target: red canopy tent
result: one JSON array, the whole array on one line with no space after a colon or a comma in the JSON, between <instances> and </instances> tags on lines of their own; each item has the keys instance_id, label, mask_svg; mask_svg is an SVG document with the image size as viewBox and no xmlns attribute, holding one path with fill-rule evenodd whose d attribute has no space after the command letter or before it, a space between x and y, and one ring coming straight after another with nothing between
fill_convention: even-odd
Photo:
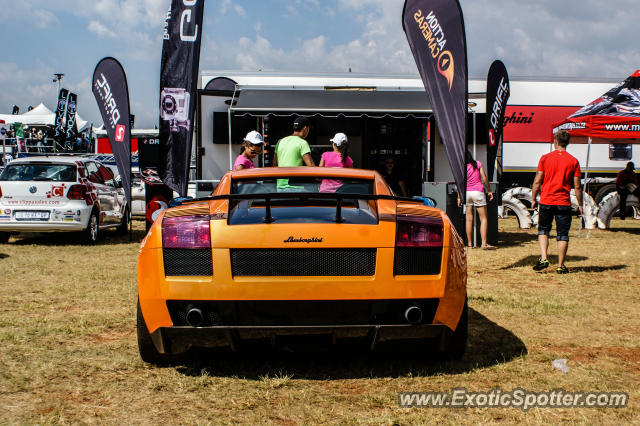
<instances>
[{"instance_id":1,"label":"red canopy tent","mask_svg":"<svg viewBox=\"0 0 640 426\"><path fill-rule=\"evenodd\" d=\"M615 144L625 144L640 143L640 70L638 70L625 80L594 101L579 110L561 122L556 124L553 129L554 134L560 130L568 130L571 136L571 143L588 143L587 156L587 161L585 169L585 179L588 175L590 147L592 143Z\"/></svg>"}]
</instances>

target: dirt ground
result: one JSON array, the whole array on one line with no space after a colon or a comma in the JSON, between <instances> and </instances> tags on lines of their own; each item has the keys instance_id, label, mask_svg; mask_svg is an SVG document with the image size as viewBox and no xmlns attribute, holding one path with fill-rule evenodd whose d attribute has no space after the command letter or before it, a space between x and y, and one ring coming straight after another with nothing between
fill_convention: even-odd
<instances>
[{"instance_id":1,"label":"dirt ground","mask_svg":"<svg viewBox=\"0 0 640 426\"><path fill-rule=\"evenodd\" d=\"M84 246L62 234L12 238L8 244L0 244L0 423L91 423L146 424L151 423L346 424L475 423L640 423L640 220L612 221L612 231L583 231L579 239L573 229L567 264L573 273L558 276L553 269L539 274L530 269L537 258L536 232L518 230L514 220L500 221L500 247L497 251L470 250L469 259L470 335L466 354L461 361L441 362L416 345L390 345L373 354L356 345L312 346L291 352L263 347L234 354L224 350L196 351L179 365L156 367L142 363L137 352L135 329L136 287L136 255L144 224L137 221L133 244L125 237L107 234L96 247ZM533 408L527 411L516 408L400 408L397 392L446 392L456 388L479 391L524 389L539 392L561 389L568 392L627 392L630 400L626 408ZM569 371L565 374L552 366L553 360L566 357Z\"/></svg>"}]
</instances>

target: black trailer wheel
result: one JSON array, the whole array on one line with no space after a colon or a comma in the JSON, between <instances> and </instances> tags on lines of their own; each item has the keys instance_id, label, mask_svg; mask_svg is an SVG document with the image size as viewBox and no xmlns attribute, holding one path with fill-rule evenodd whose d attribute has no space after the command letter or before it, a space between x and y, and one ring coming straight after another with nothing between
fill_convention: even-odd
<instances>
[{"instance_id":1,"label":"black trailer wheel","mask_svg":"<svg viewBox=\"0 0 640 426\"><path fill-rule=\"evenodd\" d=\"M604 198L610 193L616 191L616 185L614 184L607 184L600 187L595 194L594 199L596 205L599 205Z\"/></svg>"}]
</instances>

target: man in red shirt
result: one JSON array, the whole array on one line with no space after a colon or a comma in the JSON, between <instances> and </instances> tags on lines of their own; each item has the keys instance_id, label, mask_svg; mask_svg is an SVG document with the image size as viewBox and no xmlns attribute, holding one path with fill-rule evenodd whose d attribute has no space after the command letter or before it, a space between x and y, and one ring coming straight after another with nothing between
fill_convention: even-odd
<instances>
[{"instance_id":1,"label":"man in red shirt","mask_svg":"<svg viewBox=\"0 0 640 426\"><path fill-rule=\"evenodd\" d=\"M640 199L640 188L638 185L638 179L634 171L634 162L628 162L625 169L621 170L618 174L616 180L616 188L620 198L620 219L625 221L626 201L629 194L633 194Z\"/></svg>"},{"instance_id":2,"label":"man in red shirt","mask_svg":"<svg viewBox=\"0 0 640 426\"><path fill-rule=\"evenodd\" d=\"M532 189L532 206L535 210L538 203L537 196L540 192L538 230L538 238L541 256L533 268L536 272L549 267L549 262L547 257L548 239L554 217L556 221L558 256L558 262L557 273L564 274L570 272L564 264L568 246L572 212L571 208L570 191L574 188L579 207L579 213L582 217L582 189L580 183L581 172L578 160L566 151L570 138L569 132L560 129L554 136L554 151L541 157Z\"/></svg>"}]
</instances>

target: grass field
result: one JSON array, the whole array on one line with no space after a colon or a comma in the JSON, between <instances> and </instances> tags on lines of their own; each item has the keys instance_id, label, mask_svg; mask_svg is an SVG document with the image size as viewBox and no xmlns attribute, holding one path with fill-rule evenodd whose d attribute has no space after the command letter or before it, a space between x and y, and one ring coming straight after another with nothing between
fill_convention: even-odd
<instances>
[{"instance_id":1,"label":"grass field","mask_svg":"<svg viewBox=\"0 0 640 426\"><path fill-rule=\"evenodd\" d=\"M142 363L137 352L135 329L137 243L128 243L128 238L109 235L94 248L66 242L66 235L16 238L0 246L0 423L167 423L272 423L276 424L323 423L359 424L462 423L640 423L640 221L612 221L613 231L592 231L577 238L573 229L567 265L572 269L572 274L536 273L530 269L538 254L535 231L519 231L514 220L502 220L499 251L469 251L469 279L470 333L467 353L461 361L441 363L412 346L396 345L374 354L351 347L320 347L291 352L264 348L233 354L226 351L198 351L182 364L159 368ZM559 388L569 391L625 391L631 396L628 408L534 408L526 412L516 408L399 408L398 392L447 391L460 386L472 391L522 388L538 392ZM568 358L568 374L552 368L553 359ZM136 222L135 240L142 238L142 222Z\"/></svg>"}]
</instances>

